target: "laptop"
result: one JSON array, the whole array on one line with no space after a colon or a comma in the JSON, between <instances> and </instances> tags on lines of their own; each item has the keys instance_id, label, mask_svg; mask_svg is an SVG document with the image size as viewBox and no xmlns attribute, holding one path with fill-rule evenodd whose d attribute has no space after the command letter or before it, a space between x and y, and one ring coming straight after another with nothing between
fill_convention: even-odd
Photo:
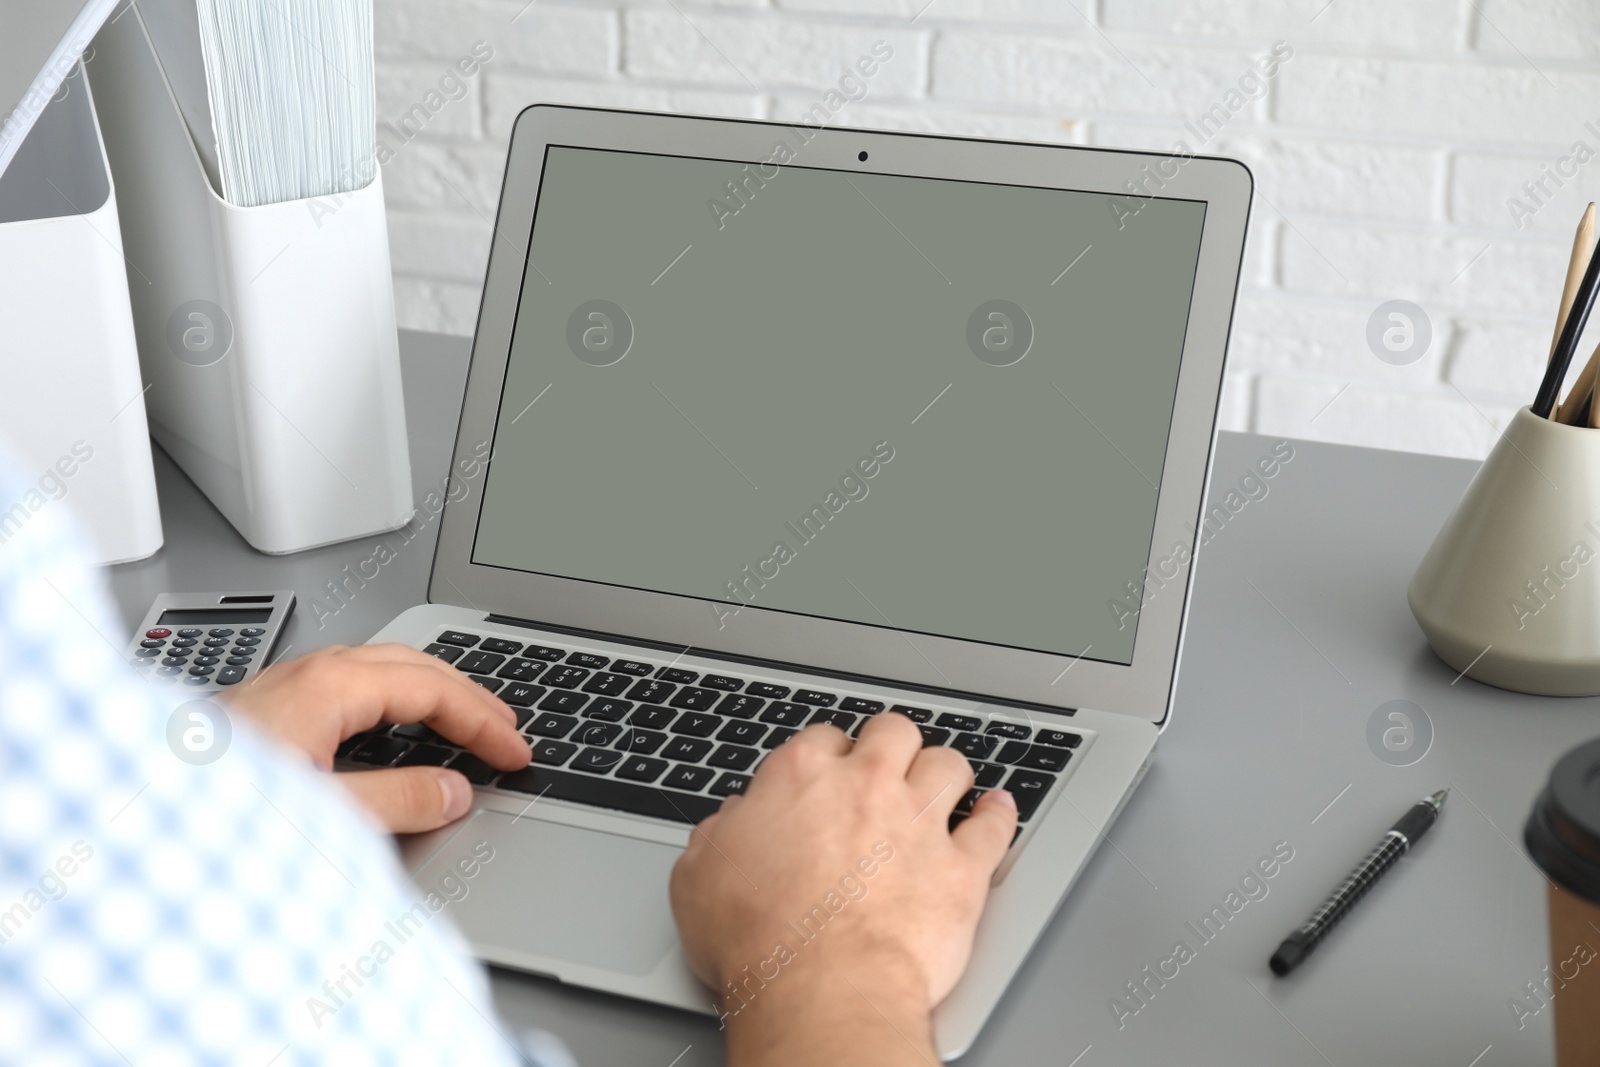
<instances>
[{"instance_id":1,"label":"laptop","mask_svg":"<svg viewBox=\"0 0 1600 1067\"><path fill-rule=\"evenodd\" d=\"M712 1015L719 1001L686 967L668 908L668 876L695 823L745 787L765 756L810 722L829 722L852 734L874 715L900 712L973 762L978 789L1011 788L1022 827L995 877L967 974L934 1016L937 1045L947 1059L966 1050L1146 770L1171 705L1252 186L1244 166L1220 159L544 105L525 109L514 126L427 603L408 609L372 639L404 642L451 662L513 706L536 754L530 768L502 775L418 725L381 728L342 747L349 765L450 764L475 782L475 806L462 822L402 845L414 884L437 897L483 961L584 987Z\"/></svg>"}]
</instances>

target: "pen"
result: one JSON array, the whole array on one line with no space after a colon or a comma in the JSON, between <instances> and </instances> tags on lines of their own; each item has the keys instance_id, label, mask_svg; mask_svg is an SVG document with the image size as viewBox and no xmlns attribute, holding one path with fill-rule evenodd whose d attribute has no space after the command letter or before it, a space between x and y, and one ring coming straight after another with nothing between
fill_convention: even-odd
<instances>
[{"instance_id":1,"label":"pen","mask_svg":"<svg viewBox=\"0 0 1600 1067\"><path fill-rule=\"evenodd\" d=\"M1444 789L1424 798L1405 813L1356 867L1338 886L1305 923L1284 939L1270 960L1271 970L1278 976L1287 975L1305 959L1313 949L1371 887L1436 822L1449 790Z\"/></svg>"}]
</instances>

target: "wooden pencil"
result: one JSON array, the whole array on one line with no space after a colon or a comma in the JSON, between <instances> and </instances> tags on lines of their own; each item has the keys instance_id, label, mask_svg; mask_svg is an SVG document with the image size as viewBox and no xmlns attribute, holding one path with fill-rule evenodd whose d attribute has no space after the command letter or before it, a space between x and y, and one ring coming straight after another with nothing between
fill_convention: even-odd
<instances>
[{"instance_id":1,"label":"wooden pencil","mask_svg":"<svg viewBox=\"0 0 1600 1067\"><path fill-rule=\"evenodd\" d=\"M1589 262L1577 289L1572 305L1563 325L1558 342L1530 411L1541 418L1550 418L1578 342L1592 310L1600 283L1600 258L1595 258L1591 247Z\"/></svg>"},{"instance_id":2,"label":"wooden pencil","mask_svg":"<svg viewBox=\"0 0 1600 1067\"><path fill-rule=\"evenodd\" d=\"M1553 357L1564 325L1574 301L1580 281L1587 268L1595 246L1596 205L1591 201L1583 214L1576 231L1552 339L1549 357Z\"/></svg>"}]
</instances>

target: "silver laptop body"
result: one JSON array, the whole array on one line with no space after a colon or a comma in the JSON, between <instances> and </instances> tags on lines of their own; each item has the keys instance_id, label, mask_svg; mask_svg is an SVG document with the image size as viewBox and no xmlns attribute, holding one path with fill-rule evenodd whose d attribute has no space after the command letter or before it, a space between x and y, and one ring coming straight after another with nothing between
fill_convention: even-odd
<instances>
[{"instance_id":1,"label":"silver laptop body","mask_svg":"<svg viewBox=\"0 0 1600 1067\"><path fill-rule=\"evenodd\" d=\"M667 876L697 817L737 790L781 734L822 716L853 730L879 708L908 708L933 742L960 746L990 784L1038 790L985 909L968 973L934 1017L941 1055L963 1054L1143 774L1170 710L1252 186L1248 171L1231 160L539 105L521 113L513 133L428 598L372 638L430 649L502 691L547 762L515 778L481 774L473 812L459 824L403 843L414 882L442 905L486 962L709 1015L718 1001L685 967L668 908ZM345 750L370 763L445 760L415 729Z\"/></svg>"}]
</instances>

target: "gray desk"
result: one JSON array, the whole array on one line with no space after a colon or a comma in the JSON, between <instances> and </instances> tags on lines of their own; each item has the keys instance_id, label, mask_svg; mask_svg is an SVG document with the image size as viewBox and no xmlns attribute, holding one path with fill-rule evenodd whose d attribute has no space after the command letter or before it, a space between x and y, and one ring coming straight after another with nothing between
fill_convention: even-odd
<instances>
[{"instance_id":1,"label":"gray desk","mask_svg":"<svg viewBox=\"0 0 1600 1067\"><path fill-rule=\"evenodd\" d=\"M1294 459L1202 550L1175 713L1150 773L1006 996L965 1064L1243 1064L1304 1065L1431 1064L1484 1067L1551 1062L1550 1008L1518 1030L1508 1003L1545 963L1543 883L1520 851L1520 827L1543 775L1560 752L1600 731L1600 701L1527 698L1460 680L1430 653L1403 600L1411 570L1474 470L1469 462L1299 443ZM167 545L154 559L113 569L113 588L130 631L157 592L293 586L303 600L286 638L296 654L335 642L362 642L397 612L424 597L435 528L433 522L342 607L327 595L326 584L372 553L376 538L278 559L253 553L164 456L156 457ZM586 1067L720 1064L723 1047L714 1022L499 971L494 994L505 1017L560 1033ZM1282 935L1299 922L1407 804L1446 783L1456 789L1438 828L1294 977L1275 981L1264 962ZM410 333L402 341L418 498L444 476L465 370L466 344L458 340ZM1398 769L1369 750L1365 728L1374 709L1395 698L1415 701L1433 720L1433 747L1419 763ZM1295 857L1206 944L1188 930L1279 840L1291 844ZM1119 1029L1108 1002L1184 939L1195 956ZM1216 458L1216 492L1236 483L1272 441L1227 433ZM315 619L313 596L337 612Z\"/></svg>"}]
</instances>

